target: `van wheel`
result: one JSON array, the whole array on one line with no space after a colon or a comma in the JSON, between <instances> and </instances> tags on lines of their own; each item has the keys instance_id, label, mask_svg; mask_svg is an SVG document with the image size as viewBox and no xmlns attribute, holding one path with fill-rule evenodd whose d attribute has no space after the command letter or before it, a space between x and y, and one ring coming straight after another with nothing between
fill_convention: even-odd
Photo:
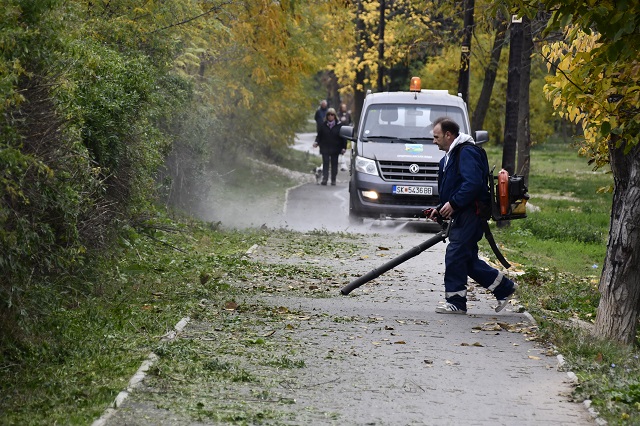
<instances>
[{"instance_id":1,"label":"van wheel","mask_svg":"<svg viewBox=\"0 0 640 426\"><path fill-rule=\"evenodd\" d=\"M348 215L349 219L349 223L356 225L359 225L363 223L363 218L357 215L356 211L354 210L354 206L353 195L350 195L349 200L349 211Z\"/></svg>"},{"instance_id":2,"label":"van wheel","mask_svg":"<svg viewBox=\"0 0 640 426\"><path fill-rule=\"evenodd\" d=\"M349 213L349 223L355 225L361 225L363 222L363 218L359 216L358 216L350 210Z\"/></svg>"}]
</instances>

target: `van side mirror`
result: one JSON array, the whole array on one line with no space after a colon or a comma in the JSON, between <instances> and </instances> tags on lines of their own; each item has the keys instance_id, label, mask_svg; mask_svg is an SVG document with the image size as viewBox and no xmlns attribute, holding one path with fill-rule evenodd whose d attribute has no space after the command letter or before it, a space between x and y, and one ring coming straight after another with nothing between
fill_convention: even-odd
<instances>
[{"instance_id":1,"label":"van side mirror","mask_svg":"<svg viewBox=\"0 0 640 426\"><path fill-rule=\"evenodd\" d=\"M351 141L354 141L355 139L353 136L353 126L342 126L340 129L339 135L344 138Z\"/></svg>"},{"instance_id":2,"label":"van side mirror","mask_svg":"<svg viewBox=\"0 0 640 426\"><path fill-rule=\"evenodd\" d=\"M476 131L475 132L475 138L474 138L476 145L480 145L485 143L489 141L489 138L488 131L484 130L478 130Z\"/></svg>"}]
</instances>

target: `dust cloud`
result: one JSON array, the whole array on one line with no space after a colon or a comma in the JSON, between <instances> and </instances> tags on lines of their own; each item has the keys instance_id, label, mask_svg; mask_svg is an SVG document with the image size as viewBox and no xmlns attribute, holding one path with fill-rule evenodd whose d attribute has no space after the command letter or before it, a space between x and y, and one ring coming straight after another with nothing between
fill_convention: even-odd
<instances>
[{"instance_id":1,"label":"dust cloud","mask_svg":"<svg viewBox=\"0 0 640 426\"><path fill-rule=\"evenodd\" d=\"M353 223L348 218L349 201L349 172L347 166L349 162L348 152L338 173L336 186L319 186L313 170L306 173L296 172L271 164L253 161L251 178L257 182L261 179L268 179L277 173L285 176L297 184L284 190L281 196L269 199L258 193L230 196L224 185L233 175L223 176L208 181L210 186L207 194L192 208L192 213L200 219L228 229L266 228L273 229L284 229L303 232L318 231L373 234L378 233L434 233L440 230L438 225L424 220L380 220L366 219L361 223ZM293 148L314 155L319 156L318 150L312 147L315 134L310 133L298 134Z\"/></svg>"}]
</instances>

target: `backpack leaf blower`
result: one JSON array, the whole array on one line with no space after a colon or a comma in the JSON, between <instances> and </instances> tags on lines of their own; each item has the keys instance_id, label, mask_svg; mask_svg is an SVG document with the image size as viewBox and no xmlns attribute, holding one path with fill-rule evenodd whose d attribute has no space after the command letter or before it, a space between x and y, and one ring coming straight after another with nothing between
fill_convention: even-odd
<instances>
[{"instance_id":1,"label":"backpack leaf blower","mask_svg":"<svg viewBox=\"0 0 640 426\"><path fill-rule=\"evenodd\" d=\"M492 169L489 178L489 185L492 205L491 210L491 217L495 222L502 221L526 218L526 204L530 197L523 176L517 175L510 176L505 169L501 169L497 176L494 176Z\"/></svg>"},{"instance_id":2,"label":"backpack leaf blower","mask_svg":"<svg viewBox=\"0 0 640 426\"><path fill-rule=\"evenodd\" d=\"M490 201L490 209L480 208L479 214L485 219L492 219L496 222L517 219L526 218L526 204L529 197L523 176L510 176L506 170L502 169L496 177L492 169L489 175ZM404 262L418 255L429 248L440 242L445 242L454 221L445 222L441 216L437 214L437 222L442 226L442 230L427 240L381 266L354 280L340 290L342 295L347 295L357 288ZM511 266L500 252L493 237L487 222L483 220L483 227L485 235L494 253L507 270ZM432 209L426 209L423 213L428 217Z\"/></svg>"}]
</instances>

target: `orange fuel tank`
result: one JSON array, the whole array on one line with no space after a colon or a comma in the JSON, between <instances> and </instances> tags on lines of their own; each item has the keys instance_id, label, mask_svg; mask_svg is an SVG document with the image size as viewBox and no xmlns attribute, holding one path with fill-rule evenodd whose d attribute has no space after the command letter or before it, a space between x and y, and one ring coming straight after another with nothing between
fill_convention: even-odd
<instances>
[{"instance_id":1,"label":"orange fuel tank","mask_svg":"<svg viewBox=\"0 0 640 426\"><path fill-rule=\"evenodd\" d=\"M501 215L506 215L509 211L509 189L508 187L509 183L508 172L503 168L498 175L498 194L500 211Z\"/></svg>"}]
</instances>

